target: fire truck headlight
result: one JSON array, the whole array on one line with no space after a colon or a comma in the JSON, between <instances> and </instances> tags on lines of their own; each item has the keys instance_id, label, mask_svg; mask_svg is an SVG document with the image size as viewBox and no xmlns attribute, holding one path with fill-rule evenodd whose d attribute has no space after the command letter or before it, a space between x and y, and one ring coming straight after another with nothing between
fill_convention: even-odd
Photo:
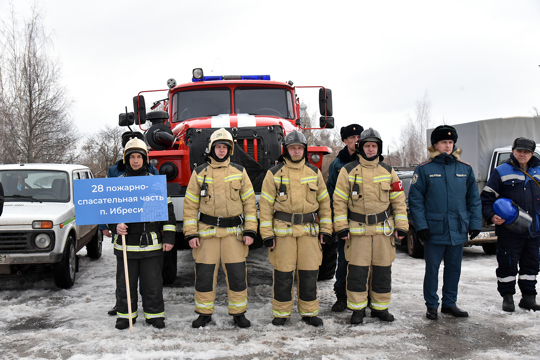
<instances>
[{"instance_id":1,"label":"fire truck headlight","mask_svg":"<svg viewBox=\"0 0 540 360\"><path fill-rule=\"evenodd\" d=\"M178 169L176 165L174 163L170 162L165 162L167 163L162 164L159 170L160 175L166 175L166 178L168 182L172 181L177 177L178 173Z\"/></svg>"},{"instance_id":2,"label":"fire truck headlight","mask_svg":"<svg viewBox=\"0 0 540 360\"><path fill-rule=\"evenodd\" d=\"M198 79L202 79L204 74L203 73L203 69L201 68L196 68L194 69L193 70L193 78Z\"/></svg>"},{"instance_id":3,"label":"fire truck headlight","mask_svg":"<svg viewBox=\"0 0 540 360\"><path fill-rule=\"evenodd\" d=\"M156 168L157 168L158 163L159 163L157 159L150 159L150 164Z\"/></svg>"},{"instance_id":4,"label":"fire truck headlight","mask_svg":"<svg viewBox=\"0 0 540 360\"><path fill-rule=\"evenodd\" d=\"M320 155L318 154L312 154L311 157L311 162L314 163L318 163L320 160Z\"/></svg>"}]
</instances>

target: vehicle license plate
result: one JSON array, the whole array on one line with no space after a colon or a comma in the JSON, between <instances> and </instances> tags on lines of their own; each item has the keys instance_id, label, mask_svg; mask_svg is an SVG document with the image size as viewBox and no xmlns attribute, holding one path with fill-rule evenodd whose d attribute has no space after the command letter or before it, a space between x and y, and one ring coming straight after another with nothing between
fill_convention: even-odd
<instances>
[{"instance_id":1,"label":"vehicle license plate","mask_svg":"<svg viewBox=\"0 0 540 360\"><path fill-rule=\"evenodd\" d=\"M7 255L4 255L0 254L0 264L3 263L8 263L10 256L6 254Z\"/></svg>"}]
</instances>

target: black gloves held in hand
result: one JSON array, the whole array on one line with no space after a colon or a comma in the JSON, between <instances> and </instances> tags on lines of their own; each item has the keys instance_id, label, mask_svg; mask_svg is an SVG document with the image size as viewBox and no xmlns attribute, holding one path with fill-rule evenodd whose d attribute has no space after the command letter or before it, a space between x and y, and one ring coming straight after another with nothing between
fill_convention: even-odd
<instances>
[{"instance_id":1,"label":"black gloves held in hand","mask_svg":"<svg viewBox=\"0 0 540 360\"><path fill-rule=\"evenodd\" d=\"M479 230L469 230L469 234L470 240L472 240L478 236L481 231Z\"/></svg>"},{"instance_id":2,"label":"black gloves held in hand","mask_svg":"<svg viewBox=\"0 0 540 360\"><path fill-rule=\"evenodd\" d=\"M403 230L399 229L396 229L396 230L398 234L398 236L402 236L405 237L407 236L407 232Z\"/></svg>"},{"instance_id":3,"label":"black gloves held in hand","mask_svg":"<svg viewBox=\"0 0 540 360\"><path fill-rule=\"evenodd\" d=\"M429 229L424 229L417 231L417 235L419 239L425 242L430 240L431 234L429 230Z\"/></svg>"},{"instance_id":4,"label":"black gloves held in hand","mask_svg":"<svg viewBox=\"0 0 540 360\"><path fill-rule=\"evenodd\" d=\"M268 238L264 239L263 243L265 247L266 247L270 248L274 246L274 242L275 238L273 237Z\"/></svg>"}]
</instances>

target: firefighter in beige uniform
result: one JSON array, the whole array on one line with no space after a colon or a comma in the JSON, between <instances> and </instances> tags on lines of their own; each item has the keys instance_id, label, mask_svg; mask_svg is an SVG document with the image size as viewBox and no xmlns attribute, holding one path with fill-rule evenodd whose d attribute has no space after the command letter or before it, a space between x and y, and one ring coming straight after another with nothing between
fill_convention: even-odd
<instances>
[{"instance_id":1,"label":"firefighter in beige uniform","mask_svg":"<svg viewBox=\"0 0 540 360\"><path fill-rule=\"evenodd\" d=\"M400 180L392 167L382 162L382 141L378 132L370 128L363 132L357 145L358 159L344 166L339 174L334 194L334 221L335 231L339 237L346 240L345 251L346 258L349 262L347 277L347 305L353 312L351 319L352 324L362 323L370 296L371 317L377 317L384 321L394 321L394 316L388 312L391 298L391 265L395 257L394 235L401 239L407 234L408 226L405 197Z\"/></svg>"},{"instance_id":2,"label":"firefighter in beige uniform","mask_svg":"<svg viewBox=\"0 0 540 360\"><path fill-rule=\"evenodd\" d=\"M282 326L291 315L293 306L293 285L295 272L297 277L298 309L305 323L315 326L323 325L322 320L317 316L319 308L317 289L318 270L322 260L321 243L330 242L332 231L330 200L322 175L318 168L308 163L306 159L307 143L303 134L293 131L284 138L284 153L279 163L268 171L263 183L260 201L260 232L265 245L269 247L269 259L274 268L273 300L272 302L274 318L272 324Z\"/></svg>"},{"instance_id":3,"label":"firefighter in beige uniform","mask_svg":"<svg viewBox=\"0 0 540 360\"><path fill-rule=\"evenodd\" d=\"M191 324L195 328L203 327L210 322L214 307L218 268L221 260L228 287L229 312L237 326L245 328L251 326L245 315L247 303L246 257L256 235L257 223L255 196L251 181L243 167L229 161L234 149L234 143L231 134L223 128L212 133L207 151L207 162L194 170L186 191L183 216L185 236L193 250L193 256L195 260L195 296L196 312L200 316Z\"/></svg>"}]
</instances>

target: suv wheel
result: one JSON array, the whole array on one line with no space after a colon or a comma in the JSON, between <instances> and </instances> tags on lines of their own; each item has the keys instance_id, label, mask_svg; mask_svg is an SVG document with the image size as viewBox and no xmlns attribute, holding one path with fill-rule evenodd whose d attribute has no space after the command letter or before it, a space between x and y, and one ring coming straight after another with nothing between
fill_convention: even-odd
<instances>
[{"instance_id":1,"label":"suv wheel","mask_svg":"<svg viewBox=\"0 0 540 360\"><path fill-rule=\"evenodd\" d=\"M424 256L424 248L422 244L419 240L415 231L414 227L410 226L409 231L407 237L407 247L408 253L411 257L416 258L423 258Z\"/></svg>"},{"instance_id":2,"label":"suv wheel","mask_svg":"<svg viewBox=\"0 0 540 360\"><path fill-rule=\"evenodd\" d=\"M75 242L72 236L69 235L66 242L63 255L61 262L54 264L54 276L55 284L60 288L66 289L70 288L74 285L77 268L77 258L75 248Z\"/></svg>"},{"instance_id":3,"label":"suv wheel","mask_svg":"<svg viewBox=\"0 0 540 360\"><path fill-rule=\"evenodd\" d=\"M94 259L98 259L101 257L102 253L102 245L103 237L102 232L98 227L95 234L90 241L86 246L87 250L87 254L90 258Z\"/></svg>"}]
</instances>

